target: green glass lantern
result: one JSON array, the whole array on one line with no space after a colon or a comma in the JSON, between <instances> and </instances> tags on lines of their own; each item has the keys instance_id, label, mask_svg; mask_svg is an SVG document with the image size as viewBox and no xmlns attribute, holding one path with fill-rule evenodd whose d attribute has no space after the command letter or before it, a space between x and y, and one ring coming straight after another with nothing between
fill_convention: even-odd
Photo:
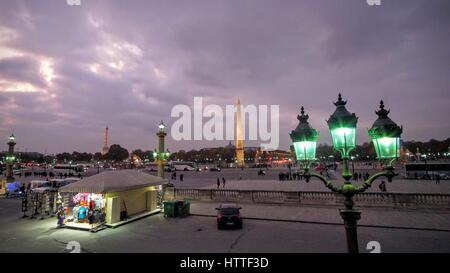
<instances>
[{"instance_id":1,"label":"green glass lantern","mask_svg":"<svg viewBox=\"0 0 450 273\"><path fill-rule=\"evenodd\" d=\"M347 158L350 151L356 147L356 125L358 119L355 114L348 111L345 106L347 102L342 100L341 94L338 95L338 101L333 104L337 107L335 111L330 117L327 122L328 126L330 130L334 149L335 149L341 152L344 158Z\"/></svg>"},{"instance_id":2,"label":"green glass lantern","mask_svg":"<svg viewBox=\"0 0 450 273\"><path fill-rule=\"evenodd\" d=\"M402 127L400 127L393 121L388 117L390 111L384 109L384 105L383 101L380 101L380 110L375 112L379 117L368 131L370 137L373 143L377 154L377 158L381 160L384 159L392 159L400 157L400 138L402 131Z\"/></svg>"},{"instance_id":3,"label":"green glass lantern","mask_svg":"<svg viewBox=\"0 0 450 273\"><path fill-rule=\"evenodd\" d=\"M301 161L316 160L316 148L317 142L319 135L318 131L312 128L308 122L309 116L305 114L303 105L301 108L301 115L297 116L299 123L295 130L294 130L289 134L292 140L297 160Z\"/></svg>"}]
</instances>

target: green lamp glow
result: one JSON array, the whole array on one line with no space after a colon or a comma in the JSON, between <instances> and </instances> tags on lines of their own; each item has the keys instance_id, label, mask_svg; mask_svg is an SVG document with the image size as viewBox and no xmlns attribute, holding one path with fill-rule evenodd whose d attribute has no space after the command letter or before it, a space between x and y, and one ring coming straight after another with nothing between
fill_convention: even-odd
<instances>
[{"instance_id":1,"label":"green lamp glow","mask_svg":"<svg viewBox=\"0 0 450 273\"><path fill-rule=\"evenodd\" d=\"M16 157L14 156L6 156L6 161L9 162L14 162L16 159Z\"/></svg>"},{"instance_id":2,"label":"green lamp glow","mask_svg":"<svg viewBox=\"0 0 450 273\"><path fill-rule=\"evenodd\" d=\"M295 130L292 131L290 135L294 145L294 148L297 160L301 161L316 160L316 150L317 142L319 135L318 131L312 128L308 122L309 116L305 114L303 105L301 108L301 115L297 116L299 123Z\"/></svg>"},{"instance_id":3,"label":"green lamp glow","mask_svg":"<svg viewBox=\"0 0 450 273\"><path fill-rule=\"evenodd\" d=\"M342 127L334 129L331 130L331 134L333 142L333 146L334 148L339 150L344 149L351 149L355 147L356 145L356 128Z\"/></svg>"},{"instance_id":4,"label":"green lamp glow","mask_svg":"<svg viewBox=\"0 0 450 273\"><path fill-rule=\"evenodd\" d=\"M379 117L373 124L371 129L368 130L369 135L371 138L375 148L377 154L377 158L381 160L384 159L389 159L398 158L400 155L400 138L402 131L402 127L400 127L388 117L390 111L384 109L384 105L383 101L380 101L380 110L375 112Z\"/></svg>"},{"instance_id":5,"label":"green lamp glow","mask_svg":"<svg viewBox=\"0 0 450 273\"><path fill-rule=\"evenodd\" d=\"M349 152L356 147L356 125L358 119L355 114L348 111L345 106L347 102L342 100L341 94L338 95L338 101L334 103L336 107L335 111L330 117L327 122L330 130L334 149L335 149L341 152L344 158L348 157Z\"/></svg>"}]
</instances>

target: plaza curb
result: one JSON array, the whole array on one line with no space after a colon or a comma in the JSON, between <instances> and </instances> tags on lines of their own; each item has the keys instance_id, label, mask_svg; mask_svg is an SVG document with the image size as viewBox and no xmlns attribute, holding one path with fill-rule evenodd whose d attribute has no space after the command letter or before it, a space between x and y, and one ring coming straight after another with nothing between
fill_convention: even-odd
<instances>
[{"instance_id":1,"label":"plaza curb","mask_svg":"<svg viewBox=\"0 0 450 273\"><path fill-rule=\"evenodd\" d=\"M299 220L283 219L264 218L256 217L242 217L242 219L255 220L267 221L280 222L301 223L310 224L325 225L338 226L342 226L345 224L341 223L324 222ZM406 227L396 226L376 225L358 224L358 227L375 228L392 229L409 230L426 231L449 232L450 234L450 229L427 228L422 228ZM191 213L190 216L207 217L216 218L216 215L201 214Z\"/></svg>"}]
</instances>

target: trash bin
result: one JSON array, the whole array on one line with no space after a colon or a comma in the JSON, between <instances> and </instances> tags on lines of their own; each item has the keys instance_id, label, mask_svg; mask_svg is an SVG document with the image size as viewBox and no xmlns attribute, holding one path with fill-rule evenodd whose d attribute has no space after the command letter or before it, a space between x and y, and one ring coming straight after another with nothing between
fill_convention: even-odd
<instances>
[{"instance_id":1,"label":"trash bin","mask_svg":"<svg viewBox=\"0 0 450 273\"><path fill-rule=\"evenodd\" d=\"M185 200L186 201L179 201L177 202L178 212L178 216L183 217L189 216L190 212L190 202Z\"/></svg>"},{"instance_id":2,"label":"trash bin","mask_svg":"<svg viewBox=\"0 0 450 273\"><path fill-rule=\"evenodd\" d=\"M176 213L177 215L175 216L180 216L180 217L184 216L184 201L176 201Z\"/></svg>"},{"instance_id":3,"label":"trash bin","mask_svg":"<svg viewBox=\"0 0 450 273\"><path fill-rule=\"evenodd\" d=\"M164 208L164 217L176 217L176 213L175 202L173 201L165 201L163 202Z\"/></svg>"}]
</instances>

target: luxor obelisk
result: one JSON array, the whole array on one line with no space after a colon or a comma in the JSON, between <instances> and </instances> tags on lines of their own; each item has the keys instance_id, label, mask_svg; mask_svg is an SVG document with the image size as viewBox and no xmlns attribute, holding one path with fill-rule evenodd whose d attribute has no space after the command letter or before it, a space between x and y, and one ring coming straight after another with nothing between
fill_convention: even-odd
<instances>
[{"instance_id":1,"label":"luxor obelisk","mask_svg":"<svg viewBox=\"0 0 450 273\"><path fill-rule=\"evenodd\" d=\"M240 100L238 97L237 105L237 109L236 114L237 112L236 133L236 166L239 167L243 167L245 166L244 155L244 140L242 122L242 117Z\"/></svg>"}]
</instances>

